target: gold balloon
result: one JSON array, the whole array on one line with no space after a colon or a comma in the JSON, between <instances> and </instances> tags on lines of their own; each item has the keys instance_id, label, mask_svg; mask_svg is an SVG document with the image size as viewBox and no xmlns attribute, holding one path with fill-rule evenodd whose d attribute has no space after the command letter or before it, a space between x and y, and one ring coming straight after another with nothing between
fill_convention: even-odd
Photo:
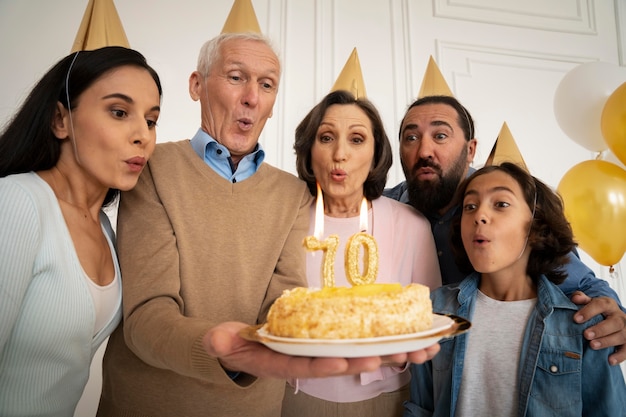
<instances>
[{"instance_id":1,"label":"gold balloon","mask_svg":"<svg viewBox=\"0 0 626 417\"><path fill-rule=\"evenodd\" d=\"M612 93L607 100L604 105L601 117L601 130L605 141L611 150L623 164L626 164L626 81Z\"/></svg>"},{"instance_id":2,"label":"gold balloon","mask_svg":"<svg viewBox=\"0 0 626 417\"><path fill-rule=\"evenodd\" d=\"M600 160L593 160L580 163L571 168L563 177L558 186L558 190L564 201L565 214L572 227L576 239L580 247L601 265L610 266L614 265L620 261L626 251L626 170L612 163Z\"/></svg>"}]
</instances>

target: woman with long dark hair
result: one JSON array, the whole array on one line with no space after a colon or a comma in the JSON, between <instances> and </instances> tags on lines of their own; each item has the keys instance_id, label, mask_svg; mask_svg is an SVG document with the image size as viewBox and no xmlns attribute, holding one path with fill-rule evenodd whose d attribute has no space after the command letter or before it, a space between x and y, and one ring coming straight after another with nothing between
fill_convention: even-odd
<instances>
[{"instance_id":1,"label":"woman with long dark hair","mask_svg":"<svg viewBox=\"0 0 626 417\"><path fill-rule=\"evenodd\" d=\"M0 318L0 416L72 416L88 379L91 360L98 347L119 323L121 316L121 284L112 228L102 208L114 202L120 191L133 188L155 146L162 91L159 77L139 52L122 47L106 47L95 50L72 53L58 62L39 81L0 135Z\"/></svg>"}]
</instances>

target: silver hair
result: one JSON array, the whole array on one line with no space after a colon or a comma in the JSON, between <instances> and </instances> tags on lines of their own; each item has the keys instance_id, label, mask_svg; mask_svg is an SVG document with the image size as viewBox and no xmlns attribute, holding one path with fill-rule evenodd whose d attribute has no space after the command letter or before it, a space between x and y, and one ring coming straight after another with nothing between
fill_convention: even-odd
<instances>
[{"instance_id":1,"label":"silver hair","mask_svg":"<svg viewBox=\"0 0 626 417\"><path fill-rule=\"evenodd\" d=\"M213 66L219 57L221 44L230 40L249 40L261 42L267 45L274 53L280 61L279 55L269 38L261 34L253 32L244 32L242 33L223 33L204 43L200 50L197 65L197 71L204 77L208 76Z\"/></svg>"}]
</instances>

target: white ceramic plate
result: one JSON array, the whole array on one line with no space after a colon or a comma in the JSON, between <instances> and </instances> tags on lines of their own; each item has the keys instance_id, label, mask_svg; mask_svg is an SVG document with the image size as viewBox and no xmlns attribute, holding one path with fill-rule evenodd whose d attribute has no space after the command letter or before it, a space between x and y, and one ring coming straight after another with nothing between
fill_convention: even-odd
<instances>
[{"instance_id":1,"label":"white ceramic plate","mask_svg":"<svg viewBox=\"0 0 626 417\"><path fill-rule=\"evenodd\" d=\"M278 337L270 334L262 327L251 328L247 338L255 340L278 352L295 356L355 358L359 357L388 355L419 350L435 344L443 337L455 335L469 328L469 324L466 320L437 314L433 314L433 326L429 329L418 333L371 338L351 339L309 339Z\"/></svg>"}]
</instances>

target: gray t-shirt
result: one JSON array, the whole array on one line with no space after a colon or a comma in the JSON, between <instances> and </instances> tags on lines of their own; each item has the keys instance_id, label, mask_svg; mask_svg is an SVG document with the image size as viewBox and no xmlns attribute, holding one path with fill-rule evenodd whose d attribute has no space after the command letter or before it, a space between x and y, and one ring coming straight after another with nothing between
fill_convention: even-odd
<instances>
[{"instance_id":1,"label":"gray t-shirt","mask_svg":"<svg viewBox=\"0 0 626 417\"><path fill-rule=\"evenodd\" d=\"M472 319L472 331L468 333L468 342L465 354L463 372L457 406L456 416L461 417L490 416L515 416L518 404L518 373L520 352L528 319L532 310L537 302L536 298L517 301L501 301L493 299L478 291L475 309Z\"/></svg>"}]
</instances>

